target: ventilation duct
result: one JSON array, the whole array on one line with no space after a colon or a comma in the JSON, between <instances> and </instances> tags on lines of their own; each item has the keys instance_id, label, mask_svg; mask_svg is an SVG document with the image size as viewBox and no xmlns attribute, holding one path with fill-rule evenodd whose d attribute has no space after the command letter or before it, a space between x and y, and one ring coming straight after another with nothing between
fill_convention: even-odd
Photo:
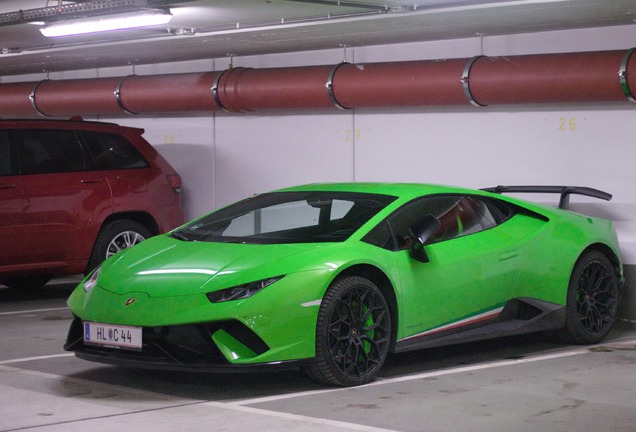
<instances>
[{"instance_id":1,"label":"ventilation duct","mask_svg":"<svg viewBox=\"0 0 636 432\"><path fill-rule=\"evenodd\" d=\"M68 80L0 84L0 117L96 115L147 114L187 112L193 113L223 110L235 113L280 109L371 108L430 106L477 106L586 103L635 102L636 90L636 48L625 51L614 51L499 57L480 56L468 59L434 60L359 64L341 63L337 65L257 69L239 67L217 72Z\"/></svg>"}]
</instances>

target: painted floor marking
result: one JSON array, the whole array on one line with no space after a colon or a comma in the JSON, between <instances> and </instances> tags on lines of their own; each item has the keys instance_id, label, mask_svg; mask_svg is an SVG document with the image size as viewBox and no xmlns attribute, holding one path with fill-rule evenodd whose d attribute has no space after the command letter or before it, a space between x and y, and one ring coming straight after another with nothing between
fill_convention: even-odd
<instances>
[{"instance_id":1,"label":"painted floor marking","mask_svg":"<svg viewBox=\"0 0 636 432\"><path fill-rule=\"evenodd\" d=\"M381 428L353 423L308 416L284 412L267 410L229 403L211 402L207 402L202 405L210 406L222 409L229 409L249 414L262 415L284 420L290 420L298 422L310 423L325 426L340 428L347 430L365 432L401 432L396 430Z\"/></svg>"},{"instance_id":2,"label":"painted floor marking","mask_svg":"<svg viewBox=\"0 0 636 432\"><path fill-rule=\"evenodd\" d=\"M432 377L436 377L493 368L560 358L583 354L590 351L579 350L566 352L522 359L498 361L476 365L434 371L417 374L385 379L379 378L375 381L365 385L355 387L333 388L326 389L292 393L251 399L247 399L233 402L224 403L224 405L243 406L283 400L292 398L317 395L341 391L360 389L363 388L424 379Z\"/></svg>"},{"instance_id":3,"label":"painted floor marking","mask_svg":"<svg viewBox=\"0 0 636 432\"><path fill-rule=\"evenodd\" d=\"M58 308L50 308L38 309L19 311L0 312L0 316L10 315L27 314L42 312L61 311L69 311L68 307L62 307Z\"/></svg>"},{"instance_id":4,"label":"painted floor marking","mask_svg":"<svg viewBox=\"0 0 636 432\"><path fill-rule=\"evenodd\" d=\"M589 345L584 348L577 348L565 351L528 357L519 359L501 360L480 364L453 368L421 373L413 375L409 375L393 378L379 378L375 381L362 386L316 390L264 397L224 403L223 405L242 406L270 402L299 397L309 396L333 392L351 390L368 387L379 386L396 383L419 380L429 378L488 369L550 360L563 358L590 353L592 348L610 345L624 345L636 343L636 339L610 341L596 345Z\"/></svg>"},{"instance_id":5,"label":"painted floor marking","mask_svg":"<svg viewBox=\"0 0 636 432\"><path fill-rule=\"evenodd\" d=\"M344 422L322 418L269 410L247 406L255 404L321 394L332 393L342 391L355 391L361 388L384 385L441 376L536 362L564 358L593 352L594 347L629 345L636 343L636 339L628 339L626 340L610 341L603 343L570 350L518 359L496 361L487 363L428 372L387 379L380 379L365 386L307 391L281 395L242 400L234 402L196 401L187 404L182 403L158 408L157 411L173 408L177 408L183 405L203 405L257 415L262 415L280 419L308 423L361 432L400 432L398 431L353 423ZM8 364L52 358L72 356L72 353L61 354L0 361L0 370L8 371L13 370L20 373L54 379L62 379L121 389L118 385L102 383L96 383L90 380L57 375L43 372L15 369L4 365ZM160 400L170 399L168 396L140 389L126 389L135 393L151 394ZM91 420L90 418L73 420L74 424ZM112 416L134 415L135 411Z\"/></svg>"},{"instance_id":6,"label":"painted floor marking","mask_svg":"<svg viewBox=\"0 0 636 432\"><path fill-rule=\"evenodd\" d=\"M64 353L60 354L53 355L37 356L17 359L12 359L8 360L0 361L0 365L4 365L34 361L52 359L56 358L69 357L74 356L74 353Z\"/></svg>"}]
</instances>

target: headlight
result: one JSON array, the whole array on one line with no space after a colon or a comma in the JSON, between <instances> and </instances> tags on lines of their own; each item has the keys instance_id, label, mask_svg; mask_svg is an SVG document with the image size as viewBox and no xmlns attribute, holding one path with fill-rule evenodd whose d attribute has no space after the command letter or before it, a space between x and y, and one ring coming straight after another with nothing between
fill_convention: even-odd
<instances>
[{"instance_id":1,"label":"headlight","mask_svg":"<svg viewBox=\"0 0 636 432\"><path fill-rule=\"evenodd\" d=\"M84 282L83 285L84 291L88 293L89 292L97 285L97 281L99 276L99 274L101 267L98 266Z\"/></svg>"},{"instance_id":2,"label":"headlight","mask_svg":"<svg viewBox=\"0 0 636 432\"><path fill-rule=\"evenodd\" d=\"M206 295L210 302L215 303L223 302L248 298L282 278L283 276L279 276L277 277L269 278L221 290L208 293Z\"/></svg>"}]
</instances>

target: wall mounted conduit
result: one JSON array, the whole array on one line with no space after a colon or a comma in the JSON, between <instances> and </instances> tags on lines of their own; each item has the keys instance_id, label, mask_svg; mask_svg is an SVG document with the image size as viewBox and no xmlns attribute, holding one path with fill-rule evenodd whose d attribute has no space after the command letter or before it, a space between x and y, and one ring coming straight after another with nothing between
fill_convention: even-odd
<instances>
[{"instance_id":1,"label":"wall mounted conduit","mask_svg":"<svg viewBox=\"0 0 636 432\"><path fill-rule=\"evenodd\" d=\"M242 113L260 110L283 109L310 109L333 108L334 106L325 87L325 83L330 72L331 66L324 66L292 67L282 68L258 69L235 67L223 72L217 84L217 100L227 111L235 113Z\"/></svg>"},{"instance_id":2,"label":"wall mounted conduit","mask_svg":"<svg viewBox=\"0 0 636 432\"><path fill-rule=\"evenodd\" d=\"M212 72L67 80L0 84L0 117L69 116L175 113L182 112L196 113L223 110L233 113L283 109L338 109L431 106L476 106L589 103L635 102L636 76L636 49L609 51L500 57L477 56L470 59L457 59L354 64L345 62L335 65L257 69L237 67L222 71Z\"/></svg>"}]
</instances>

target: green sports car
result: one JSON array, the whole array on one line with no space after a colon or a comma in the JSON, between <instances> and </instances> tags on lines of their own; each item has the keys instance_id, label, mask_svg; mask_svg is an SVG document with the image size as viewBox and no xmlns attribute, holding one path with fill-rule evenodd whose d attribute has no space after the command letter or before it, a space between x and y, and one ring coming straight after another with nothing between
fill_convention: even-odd
<instances>
[{"instance_id":1,"label":"green sports car","mask_svg":"<svg viewBox=\"0 0 636 432\"><path fill-rule=\"evenodd\" d=\"M79 284L67 302L74 316L65 347L81 358L111 364L147 368L204 371L252 370L256 368L302 367L315 381L347 387L372 381L390 353L529 332L550 331L570 343L596 343L607 335L616 318L623 273L616 234L610 221L565 210L571 193L609 199L611 195L591 188L523 186L474 190L434 185L353 183L306 185L254 196L197 219L166 235L155 237L111 257ZM552 208L501 195L505 192L559 193L562 208Z\"/></svg>"}]
</instances>

